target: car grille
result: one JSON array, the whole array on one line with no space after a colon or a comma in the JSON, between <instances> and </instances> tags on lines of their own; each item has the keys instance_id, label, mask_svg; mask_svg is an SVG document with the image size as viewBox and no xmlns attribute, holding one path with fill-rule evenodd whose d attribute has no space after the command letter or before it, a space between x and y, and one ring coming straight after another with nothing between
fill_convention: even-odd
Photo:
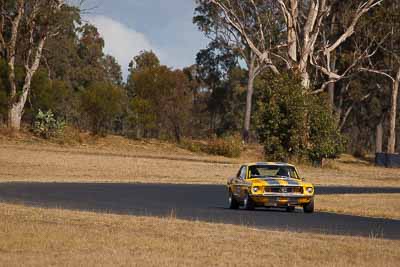
<instances>
[{"instance_id":1,"label":"car grille","mask_svg":"<svg viewBox=\"0 0 400 267\"><path fill-rule=\"evenodd\" d=\"M266 193L298 193L302 194L303 192L303 188L301 187L266 187L265 190Z\"/></svg>"}]
</instances>

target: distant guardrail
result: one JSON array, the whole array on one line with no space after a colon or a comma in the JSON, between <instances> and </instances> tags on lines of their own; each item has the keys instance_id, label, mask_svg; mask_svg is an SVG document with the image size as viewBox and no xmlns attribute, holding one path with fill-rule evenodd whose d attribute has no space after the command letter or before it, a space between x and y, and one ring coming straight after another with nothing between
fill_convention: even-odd
<instances>
[{"instance_id":1,"label":"distant guardrail","mask_svg":"<svg viewBox=\"0 0 400 267\"><path fill-rule=\"evenodd\" d=\"M400 168L400 154L379 153L376 153L375 162L376 165L381 167L394 168Z\"/></svg>"}]
</instances>

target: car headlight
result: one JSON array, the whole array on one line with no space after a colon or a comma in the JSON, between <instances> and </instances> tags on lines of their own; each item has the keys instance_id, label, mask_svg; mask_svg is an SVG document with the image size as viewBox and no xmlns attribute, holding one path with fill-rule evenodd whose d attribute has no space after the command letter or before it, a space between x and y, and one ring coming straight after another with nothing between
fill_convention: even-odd
<instances>
[{"instance_id":1,"label":"car headlight","mask_svg":"<svg viewBox=\"0 0 400 267\"><path fill-rule=\"evenodd\" d=\"M259 191L259 187L253 187L253 192L256 193Z\"/></svg>"},{"instance_id":2,"label":"car headlight","mask_svg":"<svg viewBox=\"0 0 400 267\"><path fill-rule=\"evenodd\" d=\"M309 187L305 190L310 194L312 194L314 190L312 187Z\"/></svg>"}]
</instances>

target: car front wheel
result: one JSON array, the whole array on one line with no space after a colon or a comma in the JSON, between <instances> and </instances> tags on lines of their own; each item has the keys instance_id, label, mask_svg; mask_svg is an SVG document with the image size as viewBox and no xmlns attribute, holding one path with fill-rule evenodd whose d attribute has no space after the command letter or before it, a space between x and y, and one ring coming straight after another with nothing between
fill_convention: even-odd
<instances>
[{"instance_id":1,"label":"car front wheel","mask_svg":"<svg viewBox=\"0 0 400 267\"><path fill-rule=\"evenodd\" d=\"M254 204L253 200L251 198L247 192L246 195L243 201L243 203L244 209L249 210L253 210L255 205Z\"/></svg>"},{"instance_id":2,"label":"car front wheel","mask_svg":"<svg viewBox=\"0 0 400 267\"><path fill-rule=\"evenodd\" d=\"M232 209L238 209L239 207L239 202L236 200L231 191L229 191L228 202L229 204L229 208Z\"/></svg>"},{"instance_id":3,"label":"car front wheel","mask_svg":"<svg viewBox=\"0 0 400 267\"><path fill-rule=\"evenodd\" d=\"M309 203L304 205L303 208L304 212L307 213L313 213L314 211L314 199L312 199Z\"/></svg>"}]
</instances>

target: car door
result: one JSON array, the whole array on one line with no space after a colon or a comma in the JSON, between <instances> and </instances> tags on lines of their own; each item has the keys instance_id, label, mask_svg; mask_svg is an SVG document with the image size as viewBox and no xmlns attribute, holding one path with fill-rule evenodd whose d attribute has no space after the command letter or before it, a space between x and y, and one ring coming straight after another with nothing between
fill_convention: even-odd
<instances>
[{"instance_id":1,"label":"car door","mask_svg":"<svg viewBox=\"0 0 400 267\"><path fill-rule=\"evenodd\" d=\"M242 189L243 185L245 181L247 168L245 165L241 166L232 184L232 192L237 198L241 199L243 194Z\"/></svg>"},{"instance_id":2,"label":"car door","mask_svg":"<svg viewBox=\"0 0 400 267\"><path fill-rule=\"evenodd\" d=\"M237 189L239 196L240 199L244 199L245 196L247 192L248 186L246 181L248 169L247 166L242 166L242 167L239 174L238 181L238 189Z\"/></svg>"}]
</instances>

